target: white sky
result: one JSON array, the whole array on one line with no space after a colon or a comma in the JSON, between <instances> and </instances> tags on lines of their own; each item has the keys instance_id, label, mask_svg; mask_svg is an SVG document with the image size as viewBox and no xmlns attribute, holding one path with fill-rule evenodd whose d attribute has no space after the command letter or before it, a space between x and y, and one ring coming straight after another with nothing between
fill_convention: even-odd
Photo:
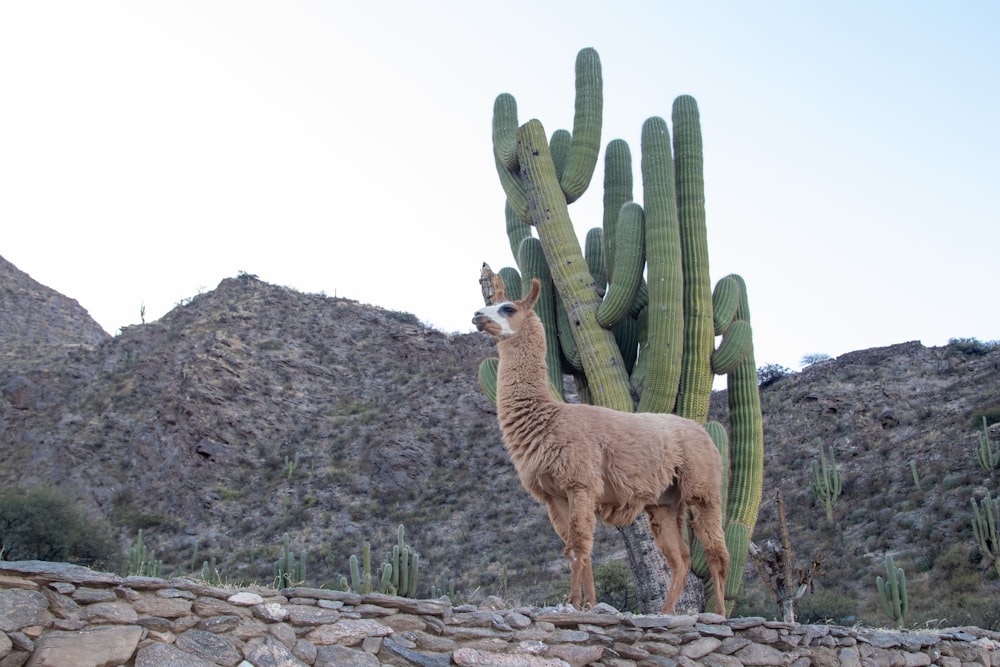
<instances>
[{"instance_id":1,"label":"white sky","mask_svg":"<svg viewBox=\"0 0 1000 667\"><path fill-rule=\"evenodd\" d=\"M109 333L139 321L143 303L147 322L241 271L305 292L322 292L413 314L443 331L469 332L471 313L482 304L477 277L483 260L496 268L513 263L504 231L503 198L491 157L490 124L494 96L509 91L518 99L520 119L540 118L548 131L572 127L575 53L592 45L601 55L605 86L604 143L621 136L632 146L638 196L639 132L647 116L669 117L673 97L692 93L700 105L705 146L707 205L712 279L739 272L749 283L757 362L797 367L804 353L837 354L916 339L937 346L954 337L1000 338L997 304L1000 170L1000 3L855 0L832 2L622 2L518 0L499 2L143 1L1 0L0 16L0 254L38 281L79 301ZM601 167L588 193L569 209L580 234L600 223Z\"/></svg>"}]
</instances>

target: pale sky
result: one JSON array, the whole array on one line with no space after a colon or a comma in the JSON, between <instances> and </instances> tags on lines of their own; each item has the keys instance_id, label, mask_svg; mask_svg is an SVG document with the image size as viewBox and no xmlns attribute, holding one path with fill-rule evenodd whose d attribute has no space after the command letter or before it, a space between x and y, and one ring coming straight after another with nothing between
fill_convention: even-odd
<instances>
[{"instance_id":1,"label":"pale sky","mask_svg":"<svg viewBox=\"0 0 1000 667\"><path fill-rule=\"evenodd\" d=\"M549 131L572 127L575 55L582 47L596 47L603 64L605 110L602 143L622 137L631 145L639 199L639 132L646 117L669 117L673 98L691 93L699 102L705 146L707 216L713 281L735 271L748 281L757 364L777 363L796 369L803 354L845 352L913 340L938 346L957 336L999 340L998 286L1000 150L1000 3L992 1L678 2L521 1L475 2L212 1L0 0L0 254L38 281L78 301L112 335L126 325L157 319L182 301L244 271L276 284L408 312L445 332L471 332L470 316L482 303L477 276L483 260L496 269L513 263L504 231L503 196L494 168L490 145L492 102L501 91L516 95L521 122L537 116ZM580 236L600 223L601 167L588 191L570 210Z\"/></svg>"}]
</instances>

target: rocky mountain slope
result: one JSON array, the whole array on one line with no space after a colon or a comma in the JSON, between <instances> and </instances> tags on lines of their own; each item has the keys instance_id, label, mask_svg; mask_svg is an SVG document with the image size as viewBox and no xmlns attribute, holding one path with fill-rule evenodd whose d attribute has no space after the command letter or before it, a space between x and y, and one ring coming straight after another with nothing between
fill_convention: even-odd
<instances>
[{"instance_id":1,"label":"rocky mountain slope","mask_svg":"<svg viewBox=\"0 0 1000 667\"><path fill-rule=\"evenodd\" d=\"M114 338L106 335L76 303L47 289L0 258L0 489L50 486L113 527L123 546L141 530L169 573L199 573L202 561L214 559L223 578L233 582L269 582L284 534L295 552L306 557L309 584L335 586L367 539L378 562L394 542L399 523L421 555L424 586L450 581L465 595L496 593L531 604L557 600L568 583L560 547L544 512L522 490L501 443L492 407L476 386L478 361L494 354L492 342L480 334L448 335L422 326L412 315L270 285L244 273L179 306L156 322L126 328ZM969 499L1000 487L975 464L973 414L1000 409L1000 349L929 348L907 343L850 354L812 366L762 389L766 446L765 499L755 540L777 537L773 490L783 493L798 559L804 566L817 548L825 552L825 572L801 608L816 617L856 618L885 623L874 599L874 579L890 551L909 574L912 615L991 627L1000 621L985 600L1000 593L971 537ZM810 491L811 465L821 443L834 448L845 485L831 524ZM777 614L751 570L743 613ZM603 562L624 556L615 530L601 528L594 556ZM714 395L716 416L724 421L725 393Z\"/></svg>"}]
</instances>

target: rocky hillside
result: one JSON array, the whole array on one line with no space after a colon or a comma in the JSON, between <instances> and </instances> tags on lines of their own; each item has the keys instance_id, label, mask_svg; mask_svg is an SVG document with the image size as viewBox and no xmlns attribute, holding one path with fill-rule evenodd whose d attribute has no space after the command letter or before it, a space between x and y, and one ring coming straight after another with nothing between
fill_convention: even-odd
<instances>
[{"instance_id":1,"label":"rocky hillside","mask_svg":"<svg viewBox=\"0 0 1000 667\"><path fill-rule=\"evenodd\" d=\"M202 561L214 559L223 578L232 582L268 582L285 533L296 553L306 555L309 584L334 586L367 539L377 560L394 543L396 525L405 524L408 542L420 550L425 589L442 574L464 594L495 593L530 604L556 600L568 584L560 547L545 514L521 488L502 447L492 407L477 388L478 361L494 353L492 342L480 334L449 335L424 327L412 315L270 285L244 273L190 300L155 322L126 328L112 339L82 309L0 259L0 345L0 489L48 486L69 497L93 517L110 522L123 547L141 529L169 573L199 573ZM798 558L804 566L817 548L825 552L825 573L801 608L820 617L855 617L885 623L872 595L885 553L893 552L911 581L911 615L990 627L1000 622L983 601L1000 593L1000 583L986 571L971 536L969 498L1000 488L975 465L973 415L1000 406L1000 349L972 352L958 346L931 348L909 343L844 355L776 382L762 390L766 445L765 501L755 540L777 537L773 490L783 492ZM845 484L831 524L810 491L811 465L821 443L834 448ZM749 572L744 613L775 614L753 572ZM605 561L623 557L617 532L602 528L594 556ZM724 419L725 392L714 397L719 418ZM910 462L915 463L921 487L915 485Z\"/></svg>"}]
</instances>

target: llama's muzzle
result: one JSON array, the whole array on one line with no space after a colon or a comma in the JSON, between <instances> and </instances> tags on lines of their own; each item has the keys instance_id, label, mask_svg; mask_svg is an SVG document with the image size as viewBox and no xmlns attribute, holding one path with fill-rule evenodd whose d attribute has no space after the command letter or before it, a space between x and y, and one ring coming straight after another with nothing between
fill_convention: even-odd
<instances>
[{"instance_id":1,"label":"llama's muzzle","mask_svg":"<svg viewBox=\"0 0 1000 667\"><path fill-rule=\"evenodd\" d=\"M493 321L491 319L481 312L477 311L472 320L472 322L476 327L478 331L483 331L488 324Z\"/></svg>"}]
</instances>

